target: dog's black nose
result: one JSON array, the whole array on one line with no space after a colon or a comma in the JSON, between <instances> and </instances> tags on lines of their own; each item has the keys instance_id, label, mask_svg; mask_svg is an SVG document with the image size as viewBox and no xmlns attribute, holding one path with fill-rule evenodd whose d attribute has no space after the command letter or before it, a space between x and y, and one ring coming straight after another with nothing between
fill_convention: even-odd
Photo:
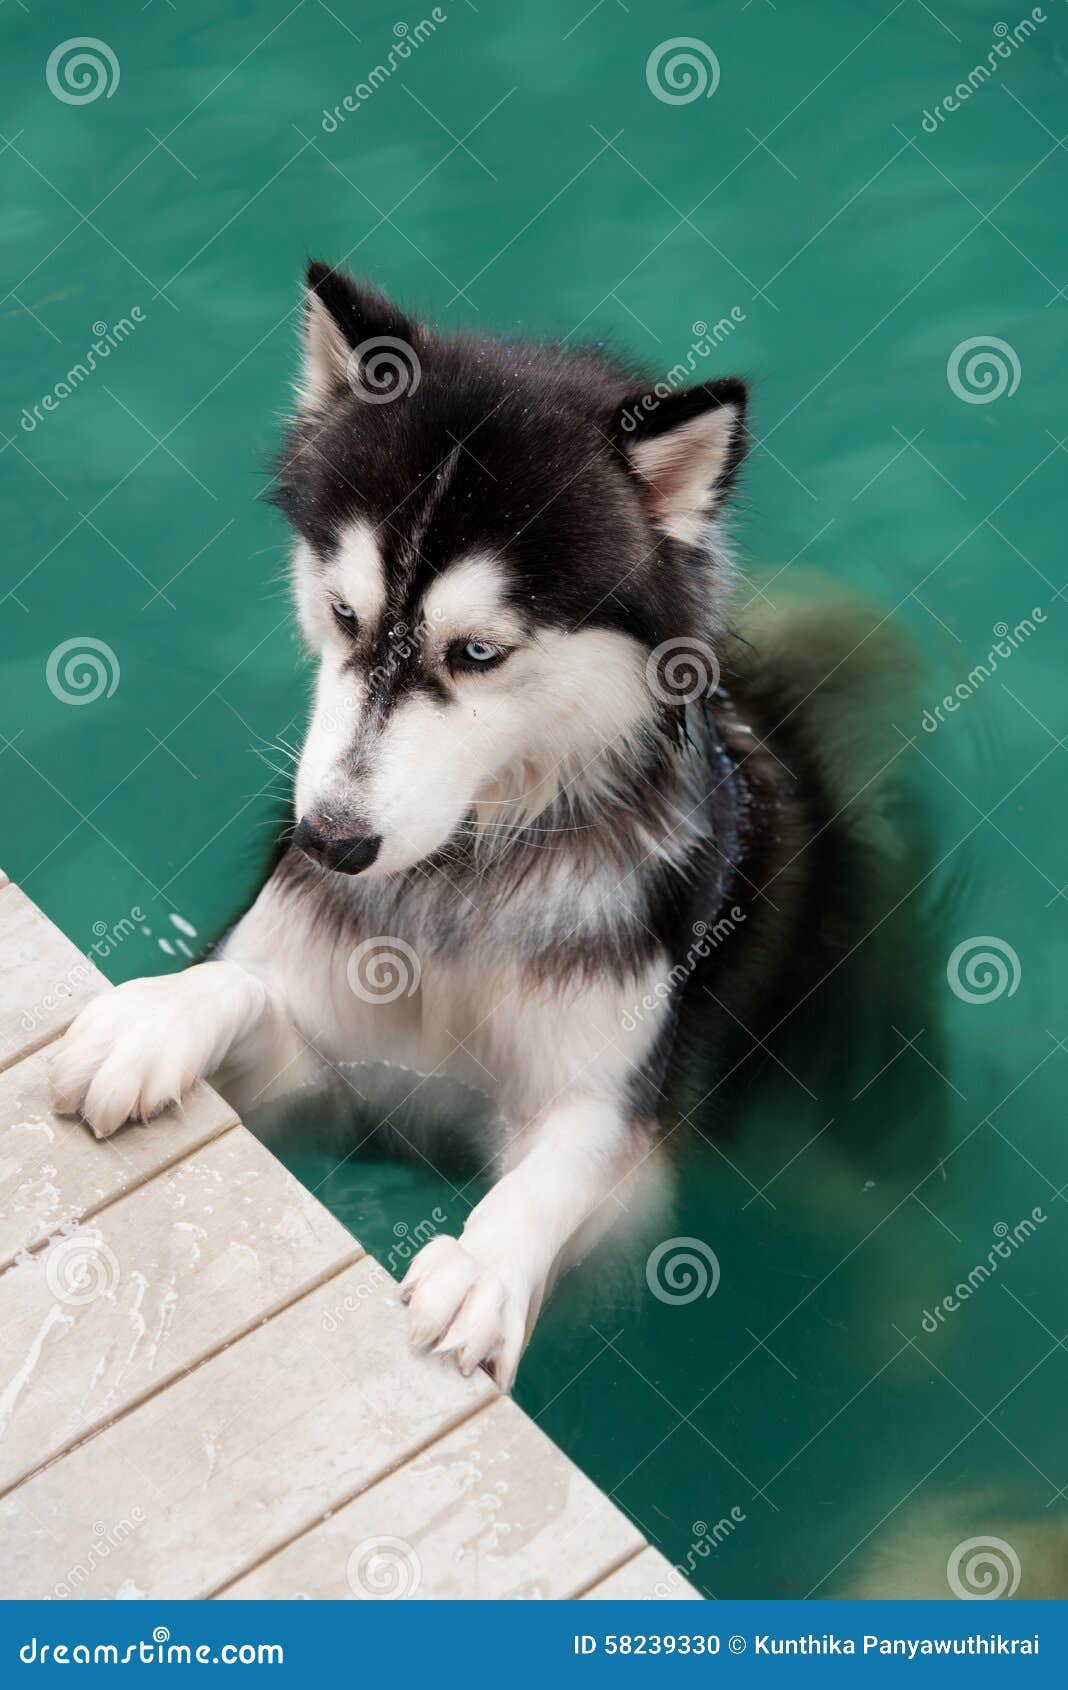
<instances>
[{"instance_id":1,"label":"dog's black nose","mask_svg":"<svg viewBox=\"0 0 1068 1690\"><path fill-rule=\"evenodd\" d=\"M330 836L320 831L305 817L299 823L293 834L293 842L304 852L330 870L345 874L356 874L371 865L379 853L382 841L381 836L361 831L342 837Z\"/></svg>"}]
</instances>

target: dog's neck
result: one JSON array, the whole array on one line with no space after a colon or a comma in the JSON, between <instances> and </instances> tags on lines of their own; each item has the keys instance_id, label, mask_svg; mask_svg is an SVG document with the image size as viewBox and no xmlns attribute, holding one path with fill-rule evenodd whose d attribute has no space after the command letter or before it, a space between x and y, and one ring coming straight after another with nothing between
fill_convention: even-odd
<instances>
[{"instance_id":1,"label":"dog's neck","mask_svg":"<svg viewBox=\"0 0 1068 1690\"><path fill-rule=\"evenodd\" d=\"M445 850L430 861L447 873L464 866L484 882L513 876L522 861L530 872L571 862L578 874L612 868L621 876L659 867L683 874L707 849L710 837L722 835L721 850L729 857L737 839L741 781L720 733L713 708L703 700L665 717L639 740L569 769L565 764L541 772L531 764L521 764L486 790Z\"/></svg>"},{"instance_id":2,"label":"dog's neck","mask_svg":"<svg viewBox=\"0 0 1068 1690\"><path fill-rule=\"evenodd\" d=\"M410 870L388 876L352 879L326 872L298 851L289 851L280 870L284 883L317 899L326 898L356 934L398 934L427 958L454 959L478 945L495 965L507 959L534 977L558 982L573 973L589 975L601 969L635 975L665 948L673 955L714 924L738 897L745 875L747 784L742 755L717 721L718 705L704 704L688 708L685 729L598 782L574 782L523 826L480 825L475 812L445 847Z\"/></svg>"}]
</instances>

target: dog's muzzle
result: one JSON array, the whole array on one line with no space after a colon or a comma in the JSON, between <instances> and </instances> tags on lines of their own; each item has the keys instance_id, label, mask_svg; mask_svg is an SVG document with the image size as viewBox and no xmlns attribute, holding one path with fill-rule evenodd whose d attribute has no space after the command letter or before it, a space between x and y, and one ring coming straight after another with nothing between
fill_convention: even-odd
<instances>
[{"instance_id":1,"label":"dog's muzzle","mask_svg":"<svg viewBox=\"0 0 1068 1690\"><path fill-rule=\"evenodd\" d=\"M381 849L382 837L362 830L341 837L325 834L304 816L293 833L293 843L325 868L347 875L357 874L371 865Z\"/></svg>"}]
</instances>

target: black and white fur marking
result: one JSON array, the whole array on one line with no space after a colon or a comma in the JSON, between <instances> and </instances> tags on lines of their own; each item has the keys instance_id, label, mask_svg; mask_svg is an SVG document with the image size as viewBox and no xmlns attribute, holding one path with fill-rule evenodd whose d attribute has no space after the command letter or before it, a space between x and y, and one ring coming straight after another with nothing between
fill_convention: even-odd
<instances>
[{"instance_id":1,"label":"black and white fur marking","mask_svg":"<svg viewBox=\"0 0 1068 1690\"><path fill-rule=\"evenodd\" d=\"M494 1087L501 1117L497 1180L456 1238L436 1237L416 1258L405 1282L415 1342L455 1353L462 1371L486 1362L507 1390L552 1275L668 1174L663 1144L679 1015L692 980L703 982L708 1047L773 1003L813 914L814 865L830 804L793 729L765 745L742 679L729 633L731 568L720 530L722 508L745 450L745 387L728 378L665 394L599 354L438 333L346 275L315 263L309 270L299 408L279 464L277 501L294 530L293 593L302 634L319 662L314 706L296 781L296 838L217 958L170 977L129 982L89 1005L64 1039L53 1068L57 1106L81 1113L100 1137L159 1110L207 1075L239 1109L293 1089L338 1060L381 1059ZM400 993L366 987L358 970L392 954L411 974ZM395 391L381 388L381 346L399 354ZM695 947L694 934L724 929L727 942Z\"/></svg>"}]
</instances>

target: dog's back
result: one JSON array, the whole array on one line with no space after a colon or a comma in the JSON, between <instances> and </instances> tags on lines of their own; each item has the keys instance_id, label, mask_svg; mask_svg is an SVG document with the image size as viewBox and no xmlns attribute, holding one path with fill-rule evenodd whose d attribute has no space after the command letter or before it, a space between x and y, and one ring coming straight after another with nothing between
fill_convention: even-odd
<instances>
[{"instance_id":1,"label":"dog's back","mask_svg":"<svg viewBox=\"0 0 1068 1690\"><path fill-rule=\"evenodd\" d=\"M909 741L894 723L905 718L919 667L910 645L879 608L811 574L789 595L776 591L776 605L756 599L737 617L723 655L722 686L711 705L718 734L732 764L740 820L733 924L693 973L682 1021L673 1100L690 1108L710 1078L720 1087L766 1044L787 1041L800 1025L811 1062L813 1025L832 1038L843 1073L842 1050L885 1034L887 1016L861 1033L866 1007L852 988L861 951L870 974L875 954L887 945L922 944L922 922L887 924L922 872L924 840L907 803L898 763Z\"/></svg>"}]
</instances>

